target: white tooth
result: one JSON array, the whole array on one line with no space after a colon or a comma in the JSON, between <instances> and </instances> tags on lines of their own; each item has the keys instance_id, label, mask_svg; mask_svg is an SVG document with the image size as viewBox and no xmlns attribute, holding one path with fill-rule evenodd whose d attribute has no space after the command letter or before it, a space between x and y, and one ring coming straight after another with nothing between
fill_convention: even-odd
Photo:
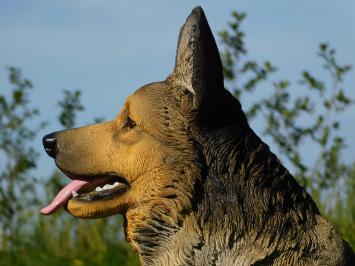
<instances>
[{"instance_id":1,"label":"white tooth","mask_svg":"<svg viewBox=\"0 0 355 266\"><path fill-rule=\"evenodd\" d=\"M102 191L102 188L100 187L96 187L95 191L100 192L98 191Z\"/></svg>"},{"instance_id":2,"label":"white tooth","mask_svg":"<svg viewBox=\"0 0 355 266\"><path fill-rule=\"evenodd\" d=\"M75 198L79 196L79 194L77 192L73 191L72 192L72 196Z\"/></svg>"},{"instance_id":3,"label":"white tooth","mask_svg":"<svg viewBox=\"0 0 355 266\"><path fill-rule=\"evenodd\" d=\"M120 183L119 182L115 182L113 185L113 187L115 187L119 185Z\"/></svg>"},{"instance_id":4,"label":"white tooth","mask_svg":"<svg viewBox=\"0 0 355 266\"><path fill-rule=\"evenodd\" d=\"M109 189L113 188L112 187L111 185L107 184L103 187L104 190Z\"/></svg>"}]
</instances>

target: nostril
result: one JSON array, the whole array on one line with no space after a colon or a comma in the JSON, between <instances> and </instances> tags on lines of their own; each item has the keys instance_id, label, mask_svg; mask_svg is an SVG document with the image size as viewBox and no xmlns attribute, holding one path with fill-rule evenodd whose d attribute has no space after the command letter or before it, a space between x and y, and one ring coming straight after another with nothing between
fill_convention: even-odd
<instances>
[{"instance_id":1,"label":"nostril","mask_svg":"<svg viewBox=\"0 0 355 266\"><path fill-rule=\"evenodd\" d=\"M50 157L54 158L56 157L57 147L57 141L55 132L50 134L46 135L42 138L43 145L45 150Z\"/></svg>"}]
</instances>

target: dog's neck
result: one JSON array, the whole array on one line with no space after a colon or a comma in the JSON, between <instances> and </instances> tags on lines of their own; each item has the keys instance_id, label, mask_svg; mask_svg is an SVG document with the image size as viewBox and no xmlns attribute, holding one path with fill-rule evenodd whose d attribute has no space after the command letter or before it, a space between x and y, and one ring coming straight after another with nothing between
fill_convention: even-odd
<instances>
[{"instance_id":1,"label":"dog's neck","mask_svg":"<svg viewBox=\"0 0 355 266\"><path fill-rule=\"evenodd\" d=\"M193 202L200 202L196 198L200 194L199 189L195 184L200 184L193 181L200 176L198 164L192 162L167 173L155 173L155 178L163 178L165 183L161 182L157 182L157 186L162 185L152 192L148 201L140 204L134 208L128 210L125 216L125 234L127 240L139 255L143 265L160 265L161 256L165 250L174 248L178 242L183 245L192 243L191 239L187 238L184 244L178 241L179 235L186 231L182 228L187 224L186 220L195 220L188 217L192 217L196 206ZM161 265L178 265L176 264L167 264L163 263Z\"/></svg>"},{"instance_id":2,"label":"dog's neck","mask_svg":"<svg viewBox=\"0 0 355 266\"><path fill-rule=\"evenodd\" d=\"M199 163L199 169L187 169L176 174L189 174L195 175L182 180L194 180L193 182L180 188L181 193L175 192L175 196L157 195L156 200L126 213L127 220L126 233L127 239L138 253L143 265L195 265L199 259L205 263L209 256L216 256L214 249L221 250L220 245L224 245L223 249L231 250L236 248L236 243L258 241L257 236L262 234L267 235L274 239L275 244L283 238L291 238L298 234L294 227L308 227L315 223L315 217L319 212L314 203L305 191L297 183L266 145L252 131L242 132L232 127L227 130L213 132L201 141L203 155ZM209 169L205 174L201 169ZM281 227L283 235L278 232ZM223 236L219 234L225 232ZM267 225L273 224L273 227Z\"/></svg>"}]
</instances>

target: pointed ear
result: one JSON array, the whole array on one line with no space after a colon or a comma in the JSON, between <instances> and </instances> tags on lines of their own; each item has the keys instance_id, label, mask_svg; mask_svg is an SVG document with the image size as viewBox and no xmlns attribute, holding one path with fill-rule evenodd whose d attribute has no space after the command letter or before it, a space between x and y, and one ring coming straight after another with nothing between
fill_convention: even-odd
<instances>
[{"instance_id":1,"label":"pointed ear","mask_svg":"<svg viewBox=\"0 0 355 266\"><path fill-rule=\"evenodd\" d=\"M204 13L201 7L195 7L192 11L185 23L181 28L176 56L176 62L174 70L168 78L168 81L188 89L195 95L195 101L198 106L202 103L204 98L215 95L219 90L224 89L223 80L223 70L221 61L216 43Z\"/></svg>"}]
</instances>

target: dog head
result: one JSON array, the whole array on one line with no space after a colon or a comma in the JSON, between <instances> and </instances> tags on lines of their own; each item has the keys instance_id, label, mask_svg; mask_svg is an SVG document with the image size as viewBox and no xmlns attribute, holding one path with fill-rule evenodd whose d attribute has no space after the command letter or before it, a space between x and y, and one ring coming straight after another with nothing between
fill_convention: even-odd
<instances>
[{"instance_id":1,"label":"dog head","mask_svg":"<svg viewBox=\"0 0 355 266\"><path fill-rule=\"evenodd\" d=\"M140 88L129 97L116 118L108 122L52 133L43 138L44 147L48 154L53 157L58 168L73 181L62 190L48 207L42 209L42 214L51 214L62 206L75 217L88 218L103 217L119 213L125 214L132 213L139 209L141 214L150 215L157 206L170 217L178 216L181 211L191 208L191 201L197 181L201 178L202 165L204 161L200 146L201 136L210 131L235 124L241 127L247 127L247 122L240 105L224 88L222 64L216 44L202 9L197 6L187 19L180 32L174 70L165 81L148 84Z\"/></svg>"}]
</instances>

